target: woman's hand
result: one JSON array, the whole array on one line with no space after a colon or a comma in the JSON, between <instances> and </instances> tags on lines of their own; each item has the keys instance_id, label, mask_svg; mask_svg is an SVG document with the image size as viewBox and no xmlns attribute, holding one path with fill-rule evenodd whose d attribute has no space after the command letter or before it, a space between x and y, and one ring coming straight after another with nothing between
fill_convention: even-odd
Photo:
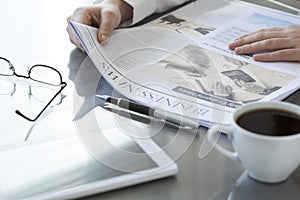
<instances>
[{"instance_id":1,"label":"woman's hand","mask_svg":"<svg viewBox=\"0 0 300 200\"><path fill-rule=\"evenodd\" d=\"M108 42L111 35L113 31L119 24L132 18L132 7L122 0L104 0L103 2L97 5L77 8L72 15L68 17L67 22L72 21L92 26L99 28L97 37L100 44L104 45ZM68 22L67 30L71 42L81 49L83 49L80 43L75 35L69 23Z\"/></svg>"},{"instance_id":2,"label":"woman's hand","mask_svg":"<svg viewBox=\"0 0 300 200\"><path fill-rule=\"evenodd\" d=\"M289 26L264 29L245 35L237 39L230 44L229 43L229 48L234 51L238 54L254 54L253 59L257 61L296 61L300 62L300 26L294 25Z\"/></svg>"}]
</instances>

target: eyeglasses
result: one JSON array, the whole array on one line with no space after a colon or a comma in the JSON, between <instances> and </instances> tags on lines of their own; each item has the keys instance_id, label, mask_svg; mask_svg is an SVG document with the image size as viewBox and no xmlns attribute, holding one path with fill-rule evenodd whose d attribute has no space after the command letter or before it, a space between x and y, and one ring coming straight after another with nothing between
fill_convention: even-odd
<instances>
[{"instance_id":1,"label":"eyeglasses","mask_svg":"<svg viewBox=\"0 0 300 200\"><path fill-rule=\"evenodd\" d=\"M46 109L56 98L59 94L61 95L60 102L64 97L61 92L67 85L67 83L62 81L62 77L59 71L52 67L45 65L38 64L28 68L28 72L27 76L17 74L14 67L9 60L5 59L7 58L0 57L0 76L6 76L7 78L3 79L7 84L14 85L9 90L7 86L8 91L0 91L0 94L9 94L11 97L15 92L15 82L7 77L14 76L22 78L28 79L50 86L55 86L60 88L50 99L43 109L38 113L36 117L32 118L28 117L18 110L15 111L18 115L30 121L36 121ZM29 87L29 95L36 97L36 99L43 102L45 98L39 98L43 92L38 92L38 90L34 90L36 95L33 94L32 88L40 88L42 86L35 86L33 83ZM6 85L1 85L4 86Z\"/></svg>"}]
</instances>

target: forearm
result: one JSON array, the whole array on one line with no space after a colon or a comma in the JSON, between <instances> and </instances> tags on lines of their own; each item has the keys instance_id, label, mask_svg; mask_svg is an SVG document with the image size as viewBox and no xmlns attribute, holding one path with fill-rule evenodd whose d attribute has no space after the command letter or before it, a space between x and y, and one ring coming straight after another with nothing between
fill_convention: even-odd
<instances>
[{"instance_id":1,"label":"forearm","mask_svg":"<svg viewBox=\"0 0 300 200\"><path fill-rule=\"evenodd\" d=\"M133 7L123 0L105 0L101 3L106 3L115 5L119 8L121 15L121 23L125 22L126 21L131 20L133 17Z\"/></svg>"},{"instance_id":2,"label":"forearm","mask_svg":"<svg viewBox=\"0 0 300 200\"><path fill-rule=\"evenodd\" d=\"M128 25L132 25L140 21L146 17L154 13L158 12L162 12L169 9L182 4L192 0L123 0L126 2L133 8L133 15L131 19L132 20L127 20L126 26Z\"/></svg>"}]
</instances>

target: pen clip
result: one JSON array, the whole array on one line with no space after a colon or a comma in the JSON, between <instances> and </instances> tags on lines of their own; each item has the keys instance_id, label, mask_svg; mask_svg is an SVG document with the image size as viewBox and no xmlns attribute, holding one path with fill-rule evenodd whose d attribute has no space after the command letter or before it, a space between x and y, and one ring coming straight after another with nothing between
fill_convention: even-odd
<instances>
[{"instance_id":1,"label":"pen clip","mask_svg":"<svg viewBox=\"0 0 300 200\"><path fill-rule=\"evenodd\" d=\"M109 111L120 116L125 117L132 120L144 123L149 124L151 123L151 119L148 116L140 114L140 113L133 112L129 110L121 108L116 105L109 103L104 103L104 108Z\"/></svg>"},{"instance_id":2,"label":"pen clip","mask_svg":"<svg viewBox=\"0 0 300 200\"><path fill-rule=\"evenodd\" d=\"M110 111L121 116L129 118L133 120L148 124L154 123L165 124L168 126L174 127L176 128L188 130L192 130L194 128L187 126L182 126L176 123L171 122L164 119L146 115L130 110L122 108L114 104L108 103L108 102L103 104L105 109Z\"/></svg>"}]
</instances>

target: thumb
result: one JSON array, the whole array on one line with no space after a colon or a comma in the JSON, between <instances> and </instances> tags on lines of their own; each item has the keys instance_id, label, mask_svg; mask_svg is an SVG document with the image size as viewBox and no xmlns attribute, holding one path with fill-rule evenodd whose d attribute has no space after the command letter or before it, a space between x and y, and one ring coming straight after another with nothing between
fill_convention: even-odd
<instances>
[{"instance_id":1,"label":"thumb","mask_svg":"<svg viewBox=\"0 0 300 200\"><path fill-rule=\"evenodd\" d=\"M106 45L108 42L111 36L113 31L119 24L121 20L121 17L116 14L115 13L115 12L108 10L103 10L101 14L101 21L98 32L98 41L99 41L101 45Z\"/></svg>"}]
</instances>

